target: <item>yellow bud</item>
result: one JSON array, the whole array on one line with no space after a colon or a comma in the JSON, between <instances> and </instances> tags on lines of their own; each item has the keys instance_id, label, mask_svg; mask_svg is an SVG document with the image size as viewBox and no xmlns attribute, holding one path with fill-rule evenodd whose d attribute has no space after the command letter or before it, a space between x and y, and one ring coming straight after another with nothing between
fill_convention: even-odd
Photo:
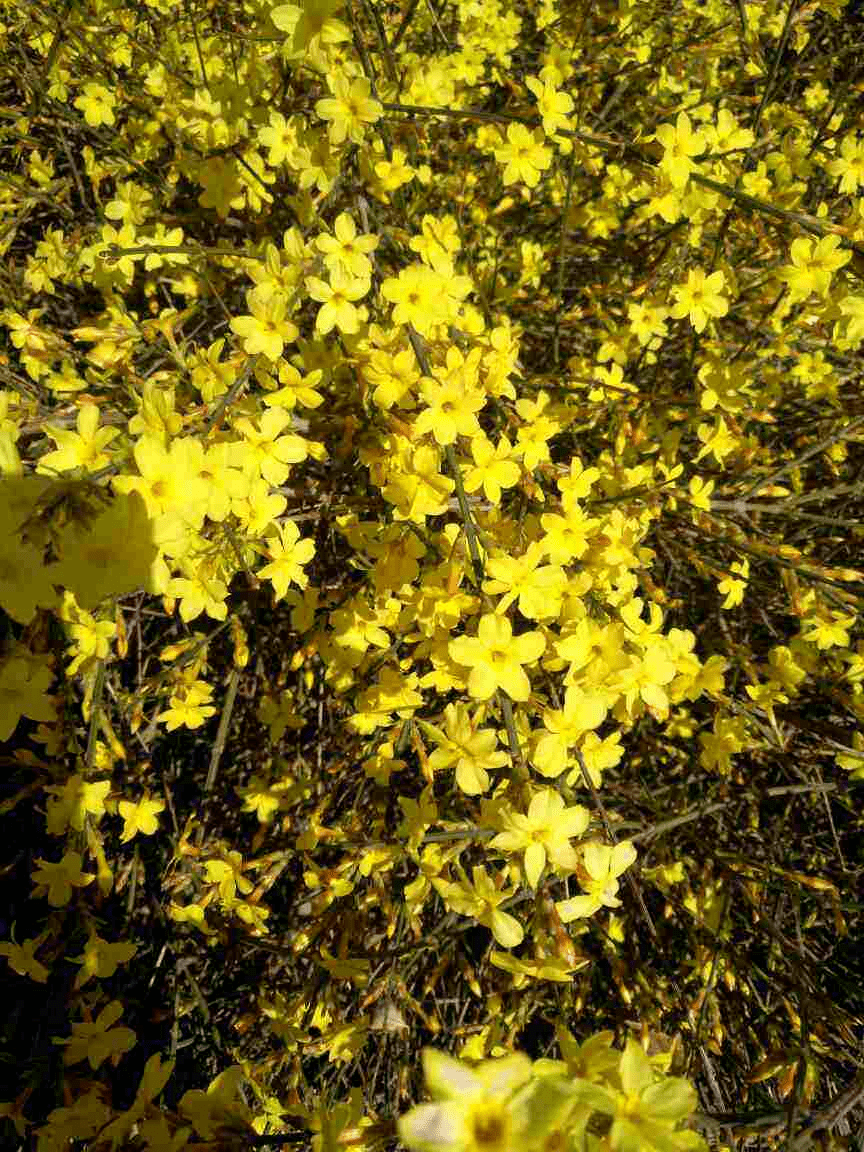
<instances>
[{"instance_id":1,"label":"yellow bud","mask_svg":"<svg viewBox=\"0 0 864 1152\"><path fill-rule=\"evenodd\" d=\"M116 647L118 656L122 659L127 655L128 649L128 640L123 615L119 607L115 610L116 638Z\"/></svg>"},{"instance_id":2,"label":"yellow bud","mask_svg":"<svg viewBox=\"0 0 864 1152\"><path fill-rule=\"evenodd\" d=\"M233 658L235 667L239 668L243 668L247 666L250 656L247 637L245 630L237 617L232 617L230 626L234 648Z\"/></svg>"}]
</instances>

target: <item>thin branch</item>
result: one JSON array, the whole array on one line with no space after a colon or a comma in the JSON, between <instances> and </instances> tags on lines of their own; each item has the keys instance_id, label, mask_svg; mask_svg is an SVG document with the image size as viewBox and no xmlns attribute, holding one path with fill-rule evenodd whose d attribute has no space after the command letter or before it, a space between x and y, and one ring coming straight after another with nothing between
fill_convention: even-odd
<instances>
[{"instance_id":1,"label":"thin branch","mask_svg":"<svg viewBox=\"0 0 864 1152\"><path fill-rule=\"evenodd\" d=\"M219 765L225 746L239 683L240 671L237 667L233 667L230 676L216 737L204 786L204 799L205 805L214 785ZM206 810L196 828L196 841L199 846L204 838Z\"/></svg>"}]
</instances>

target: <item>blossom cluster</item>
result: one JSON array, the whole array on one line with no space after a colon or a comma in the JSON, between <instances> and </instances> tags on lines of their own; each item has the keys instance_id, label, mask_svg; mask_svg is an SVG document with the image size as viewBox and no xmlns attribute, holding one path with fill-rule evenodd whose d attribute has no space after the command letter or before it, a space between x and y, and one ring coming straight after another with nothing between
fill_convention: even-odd
<instances>
[{"instance_id":1,"label":"blossom cluster","mask_svg":"<svg viewBox=\"0 0 864 1152\"><path fill-rule=\"evenodd\" d=\"M809 118L773 96L753 115L751 82L768 74L759 38L787 43L776 5L745 4L746 61L721 0L683 0L681 13L716 25L716 40L682 63L649 6L603 0L584 19L558 0L459 0L407 7L314 0L193 13L194 28L163 0L132 7L94 0L91 17L72 11L67 36L1 3L3 46L20 37L36 67L1 138L13 174L0 190L0 248L6 262L0 383L0 740L9 744L15 787L0 816L34 804L45 833L26 868L27 928L0 942L11 973L35 985L74 963L62 1051L64 1102L38 1118L21 1098L0 1108L44 1152L78 1141L173 1151L231 1128L269 1134L293 1114L326 1150L379 1135L370 1105L313 1103L304 1060L357 1061L375 1026L365 1008L343 1018L344 995L359 993L396 931L418 944L440 922L482 931L488 1016L464 1051L476 1068L428 1051L423 1064L435 1100L403 1116L398 1133L417 1152L504 1152L514 1147L695 1148L692 1089L630 1038L619 1052L605 1033L583 1050L562 1031L562 1061L531 1061L499 1044L496 1004L515 1036L520 989L567 989L590 963L589 933L622 940L625 889L639 873L640 839L618 808L617 780L639 763L646 731L706 775L738 780L747 756L784 746L777 711L808 691L843 709L849 735L826 750L828 771L864 777L864 650L857 608L864 574L837 562L837 538L818 501L856 495L855 359L864 340L864 142L812 83L802 96L826 116ZM266 950L285 911L274 888L289 868L305 887L291 907L290 952L323 974L320 1003L264 988L259 1014L280 1050L257 1064L240 1057L205 1090L189 1089L171 1109L157 1103L174 1063L151 1057L130 1107L113 1106L106 1077L135 1044L119 982L143 943L110 936L104 910L133 901L152 844L164 853L154 902L165 930L208 951L241 936ZM202 738L210 750L198 800L179 814L159 758ZM726 622L782 599L785 622L760 651L745 652ZM810 4L787 37L797 54L837 15L829 2ZM241 714L260 756L226 768L233 723ZM214 832L214 796L225 792L247 832ZM677 594L680 569L700 587L710 610ZM775 430L804 413L800 436L783 444ZM634 87L626 112L615 110L617 76Z\"/></svg>"}]
</instances>

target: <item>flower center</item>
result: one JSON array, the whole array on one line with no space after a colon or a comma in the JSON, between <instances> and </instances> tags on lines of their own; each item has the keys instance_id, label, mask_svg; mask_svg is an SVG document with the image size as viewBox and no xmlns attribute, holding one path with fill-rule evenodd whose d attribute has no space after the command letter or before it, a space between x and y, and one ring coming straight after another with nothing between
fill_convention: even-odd
<instances>
[{"instance_id":1,"label":"flower center","mask_svg":"<svg viewBox=\"0 0 864 1152\"><path fill-rule=\"evenodd\" d=\"M478 1113L473 1119L472 1132L475 1144L480 1148L492 1148L500 1145L503 1140L505 1128L503 1117L499 1111L484 1111Z\"/></svg>"}]
</instances>

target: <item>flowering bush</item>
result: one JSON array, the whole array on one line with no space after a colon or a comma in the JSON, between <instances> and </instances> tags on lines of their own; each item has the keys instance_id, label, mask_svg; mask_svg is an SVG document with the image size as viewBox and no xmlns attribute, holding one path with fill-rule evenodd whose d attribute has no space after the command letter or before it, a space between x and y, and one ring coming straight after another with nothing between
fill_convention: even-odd
<instances>
[{"instance_id":1,"label":"flowering bush","mask_svg":"<svg viewBox=\"0 0 864 1152\"><path fill-rule=\"evenodd\" d=\"M710 1058L726 1058L790 1105L787 1138L828 1083L856 1063L844 1004L830 1006L831 1036L815 1026L801 936L829 915L831 947L848 934L846 837L857 818L850 790L864 777L862 572L852 564L862 529L860 347L864 337L864 158L838 0L802 5L464 0L191 4L0 3L3 70L0 361L0 731L8 777L0 818L8 828L1 949L12 989L9 1030L34 1041L0 1115L34 1149L235 1147L307 1139L320 1151L399 1141L418 1150L703 1148L693 1120L698 1053L718 1109L723 1103ZM764 830L778 794L824 825L820 843ZM780 876L795 897L769 915L764 902ZM663 833L699 823L687 850L674 851ZM712 843L701 822L725 809L732 822ZM417 1056L434 1100L415 1107Z\"/></svg>"}]
</instances>

